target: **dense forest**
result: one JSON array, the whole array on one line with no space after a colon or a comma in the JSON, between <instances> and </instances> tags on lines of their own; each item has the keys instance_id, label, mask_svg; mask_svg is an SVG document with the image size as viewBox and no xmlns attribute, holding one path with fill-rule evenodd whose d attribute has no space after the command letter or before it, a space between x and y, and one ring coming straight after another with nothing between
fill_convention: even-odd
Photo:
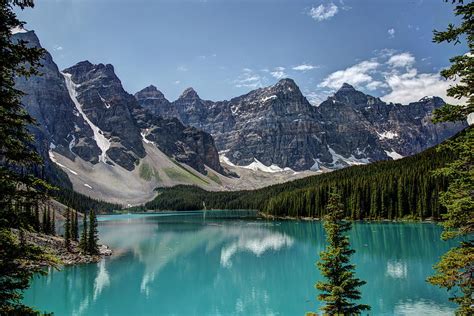
<instances>
[{"instance_id":1,"label":"dense forest","mask_svg":"<svg viewBox=\"0 0 474 316\"><path fill-rule=\"evenodd\" d=\"M415 218L438 218L445 211L439 202L439 193L447 189L448 181L447 177L434 175L433 171L454 159L454 155L446 150L432 148L416 155L395 161L383 161L361 166L355 166L282 184L275 185L252 191L220 192L209 192L193 186L181 186L157 189L158 195L155 199L133 210L197 210L205 208L216 209L256 209L268 214L277 216L320 217L324 216L330 188L336 186L341 193L347 217L354 219L399 219L408 217Z\"/></svg>"}]
</instances>

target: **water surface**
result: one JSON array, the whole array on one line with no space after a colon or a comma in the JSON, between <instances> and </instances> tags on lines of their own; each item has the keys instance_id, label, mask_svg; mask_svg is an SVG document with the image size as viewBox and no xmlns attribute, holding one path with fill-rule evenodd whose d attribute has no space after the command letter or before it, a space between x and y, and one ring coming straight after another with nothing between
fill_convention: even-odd
<instances>
[{"instance_id":1,"label":"water surface","mask_svg":"<svg viewBox=\"0 0 474 316\"><path fill-rule=\"evenodd\" d=\"M323 228L320 222L268 221L253 219L229 219L205 217L199 212L174 216L152 215L113 215L99 217L100 241L114 248L114 255L98 263L64 268L60 271L52 271L48 276L36 278L24 297L26 303L59 315L303 315L308 311L315 311L320 307L313 284L322 278L314 264L325 245ZM433 224L371 223L355 223L350 234L351 243L356 252L352 260L357 266L357 276L368 282L362 288L363 302L372 305L371 315L449 315L454 310L445 291L429 285L424 281L432 272L432 266L453 243L439 241L440 227Z\"/></svg>"}]
</instances>

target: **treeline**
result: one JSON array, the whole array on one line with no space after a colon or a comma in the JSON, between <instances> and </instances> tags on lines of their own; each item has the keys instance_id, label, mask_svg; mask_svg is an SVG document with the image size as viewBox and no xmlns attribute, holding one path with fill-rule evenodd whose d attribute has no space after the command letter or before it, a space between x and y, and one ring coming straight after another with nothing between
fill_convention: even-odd
<instances>
[{"instance_id":1,"label":"treeline","mask_svg":"<svg viewBox=\"0 0 474 316\"><path fill-rule=\"evenodd\" d=\"M330 188L334 186L340 191L347 217L354 219L400 219L405 217L422 218L431 217L437 219L445 211L439 202L439 193L446 190L449 180L443 176L435 176L433 171L456 158L452 153L431 148L417 155L394 161L383 161L361 166L355 166L290 182L251 191L221 192L209 192L193 186L180 186L158 189L158 196L152 201L132 210L199 210L205 207L213 209L256 209L268 214L277 216L322 217L325 213Z\"/></svg>"},{"instance_id":2,"label":"treeline","mask_svg":"<svg viewBox=\"0 0 474 316\"><path fill-rule=\"evenodd\" d=\"M78 212L67 208L65 216L64 233L65 245L69 252L71 249L71 241L79 242L78 246L82 253L95 255L99 253L98 242L98 225L96 215L94 211L89 211L89 222L87 222L87 213L83 213L83 223L82 232L79 240Z\"/></svg>"},{"instance_id":3,"label":"treeline","mask_svg":"<svg viewBox=\"0 0 474 316\"><path fill-rule=\"evenodd\" d=\"M67 188L61 187L57 190L53 191L51 195L54 199L69 207L70 207L84 214L92 210L98 213L104 213L111 212L115 210L123 209L123 206L119 204L116 204L94 199L92 198L74 191L74 190Z\"/></svg>"}]
</instances>

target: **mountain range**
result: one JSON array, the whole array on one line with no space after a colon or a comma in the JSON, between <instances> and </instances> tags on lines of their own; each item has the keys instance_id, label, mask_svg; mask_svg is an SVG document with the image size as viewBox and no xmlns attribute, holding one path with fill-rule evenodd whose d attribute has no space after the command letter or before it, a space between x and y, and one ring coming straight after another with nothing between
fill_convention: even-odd
<instances>
[{"instance_id":1,"label":"mountain range","mask_svg":"<svg viewBox=\"0 0 474 316\"><path fill-rule=\"evenodd\" d=\"M432 112L445 103L439 97L427 97L407 105L387 103L345 84L332 96L318 106L311 105L292 79L283 79L272 86L255 90L230 100L216 102L201 99L195 89L187 88L178 99L170 103L154 85L147 87L133 95L125 91L111 64L94 64L86 60L60 71L47 51L42 59L41 76L17 79L16 87L27 94L22 99L26 109L37 121L37 126L31 127L36 139L36 145L44 160L51 177L58 177L51 165L59 166L67 175L75 191L100 199L127 204L136 204L154 198L154 188L183 184L194 184L210 190L250 189L343 167L412 155L437 144L466 127L468 122L435 124L431 122ZM39 40L32 30L15 33L14 39L28 41L29 45L41 47Z\"/></svg>"}]
</instances>

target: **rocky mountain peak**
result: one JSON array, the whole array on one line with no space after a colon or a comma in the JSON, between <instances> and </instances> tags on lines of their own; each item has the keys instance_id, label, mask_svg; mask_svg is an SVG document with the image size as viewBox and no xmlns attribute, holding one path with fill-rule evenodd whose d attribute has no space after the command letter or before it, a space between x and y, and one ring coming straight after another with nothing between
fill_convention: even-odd
<instances>
[{"instance_id":1,"label":"rocky mountain peak","mask_svg":"<svg viewBox=\"0 0 474 316\"><path fill-rule=\"evenodd\" d=\"M343 83L341 87L334 95L334 99L337 101L348 104L357 106L358 105L366 105L370 103L374 103L375 98L355 89L353 86L347 83Z\"/></svg>"},{"instance_id":2,"label":"rocky mountain peak","mask_svg":"<svg viewBox=\"0 0 474 316\"><path fill-rule=\"evenodd\" d=\"M339 92L353 92L357 90L351 85L347 83L343 83L341 87L338 91Z\"/></svg>"},{"instance_id":3,"label":"rocky mountain peak","mask_svg":"<svg viewBox=\"0 0 474 316\"><path fill-rule=\"evenodd\" d=\"M304 98L303 95L294 80L287 78L285 78L280 80L274 85L267 88L258 89L253 91L248 94L250 96L254 95L259 95L265 99L279 97L295 99L300 99Z\"/></svg>"},{"instance_id":4,"label":"rocky mountain peak","mask_svg":"<svg viewBox=\"0 0 474 316\"><path fill-rule=\"evenodd\" d=\"M181 95L180 95L179 99L200 99L200 98L196 91L191 87L190 87L186 89L185 89Z\"/></svg>"},{"instance_id":5,"label":"rocky mountain peak","mask_svg":"<svg viewBox=\"0 0 474 316\"><path fill-rule=\"evenodd\" d=\"M16 28L11 30L12 31L13 39L19 40L23 40L27 42L28 42L27 46L34 47L41 47L40 42L36 34L33 30L29 31L23 28Z\"/></svg>"},{"instance_id":6,"label":"rocky mountain peak","mask_svg":"<svg viewBox=\"0 0 474 316\"><path fill-rule=\"evenodd\" d=\"M135 93L135 97L137 100L150 99L162 100L162 101L166 100L167 101L163 93L157 89L157 87L153 85L149 85L149 86Z\"/></svg>"},{"instance_id":7,"label":"rocky mountain peak","mask_svg":"<svg viewBox=\"0 0 474 316\"><path fill-rule=\"evenodd\" d=\"M286 78L279 80L277 84L276 83L275 88L286 89L292 89L294 90L299 89L294 80L293 80L289 78Z\"/></svg>"}]
</instances>

